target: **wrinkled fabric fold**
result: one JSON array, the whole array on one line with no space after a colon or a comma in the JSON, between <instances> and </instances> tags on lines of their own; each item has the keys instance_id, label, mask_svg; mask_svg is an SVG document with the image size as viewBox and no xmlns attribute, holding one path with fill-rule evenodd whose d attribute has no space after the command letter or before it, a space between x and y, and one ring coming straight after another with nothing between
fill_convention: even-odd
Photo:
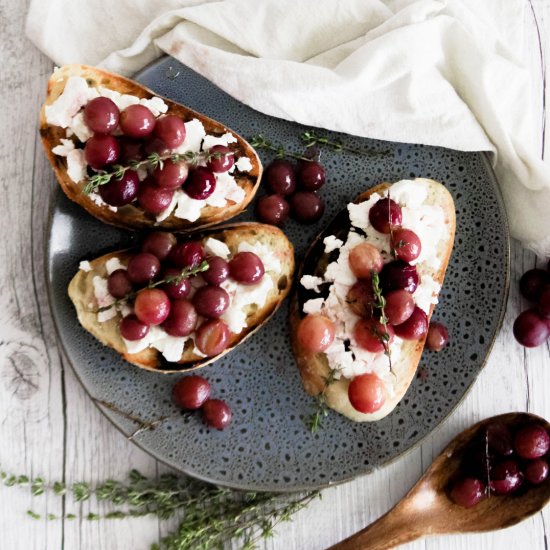
<instances>
[{"instance_id":1,"label":"wrinkled fabric fold","mask_svg":"<svg viewBox=\"0 0 550 550\"><path fill-rule=\"evenodd\" d=\"M536 37L523 37L524 18L533 17L526 3L517 0L344 0L337 2L330 0L230 0L209 2L182 0L140 0L32 1L27 23L28 37L58 64L75 62L97 65L129 76L165 52L198 72L242 102L262 112L309 125L377 139L435 145L467 151L490 151L507 209L512 235L540 254L550 256L550 241L545 222L550 206L550 172L540 158L541 104L533 94L524 48L536 49Z\"/></svg>"}]
</instances>

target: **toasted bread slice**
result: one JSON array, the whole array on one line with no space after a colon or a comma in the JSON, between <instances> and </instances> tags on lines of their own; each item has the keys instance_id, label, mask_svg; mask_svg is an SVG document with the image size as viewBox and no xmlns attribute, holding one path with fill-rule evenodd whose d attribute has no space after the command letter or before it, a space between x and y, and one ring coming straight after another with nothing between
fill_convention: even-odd
<instances>
[{"instance_id":1,"label":"toasted bread slice","mask_svg":"<svg viewBox=\"0 0 550 550\"><path fill-rule=\"evenodd\" d=\"M348 398L348 387L351 381L343 377L327 386L325 380L330 370L326 354L322 353L312 354L302 348L296 337L299 322L304 317L303 308L304 302L312 295L298 285L291 302L290 315L292 346L305 390L313 396L325 391L327 405L356 422L375 421L387 416L396 406L405 394L413 379L424 347L425 338L418 341L403 340L400 357L391 365L394 375L393 393L389 394L384 404L378 411L368 414L357 411L351 404ZM442 284L453 246L456 222L454 203L450 194L442 184L428 179L416 179L428 187L428 197L424 204L436 205L442 208L445 222L445 235L439 242L437 249L437 257L441 262L441 267L435 271L419 264L425 273L430 275L437 283ZM303 274L320 275L324 273L329 262L329 254L324 253L323 238L330 234L346 241L350 226L348 213L345 208L321 235L317 237L307 252L297 280L300 281ZM374 193L382 194L392 185L383 183L358 196L354 203L360 203L366 200ZM435 305L431 305L428 316L430 320Z\"/></svg>"},{"instance_id":2,"label":"toasted bread slice","mask_svg":"<svg viewBox=\"0 0 550 550\"><path fill-rule=\"evenodd\" d=\"M54 102L62 93L70 76L77 76L86 79L90 87L104 87L122 94L128 94L147 99L158 96L148 89L129 79L92 67L81 65L67 65L56 70L50 78L47 89L47 96L40 112L40 133L44 147L62 189L69 198L82 206L92 215L104 222L124 228L146 228L154 226L169 230L183 231L205 227L229 220L244 210L253 198L259 184L262 171L260 160L252 147L240 136L220 123L175 102L162 98L168 106L168 114L177 115L186 122L196 118L203 124L207 135L220 136L230 131L238 141L230 145L237 158L248 157L252 167L249 171L234 171L235 181L244 190L244 201L237 203L229 201L225 207L204 206L200 218L193 222L177 217L173 213L161 222L157 222L155 216L147 213L134 203L119 208L115 211L104 204L98 204L88 195L84 193L85 181L74 183L67 173L67 158L52 153L52 148L59 145L62 139L67 137L65 128L47 124L45 109Z\"/></svg>"},{"instance_id":3,"label":"toasted bread slice","mask_svg":"<svg viewBox=\"0 0 550 550\"><path fill-rule=\"evenodd\" d=\"M110 320L100 323L97 319L97 303L94 292L93 281L94 276L107 277L106 262L111 258L116 257L126 266L132 252L125 250L113 252L90 261L90 271L79 270L69 284L68 293L76 309L80 324L106 346L111 347L132 364L145 369L160 372L177 372L183 370L194 370L213 362L249 337L271 318L288 294L291 287L294 270L294 255L293 246L279 229L273 226L256 223L232 224L203 232L198 236L193 234L193 240L205 240L209 237L222 241L229 247L232 255L236 253L240 243L247 242L252 244L260 243L269 248L275 258L280 261L281 269L278 274L267 270L264 276L272 278L274 284L267 297L265 304L261 308L254 305L247 306L247 327L238 334L232 333L229 346L222 354L212 357L199 356L192 351L194 347L191 339L187 342L180 360L174 363L167 361L158 350L150 347L136 354L129 354L117 327L121 317L120 313Z\"/></svg>"}]
</instances>

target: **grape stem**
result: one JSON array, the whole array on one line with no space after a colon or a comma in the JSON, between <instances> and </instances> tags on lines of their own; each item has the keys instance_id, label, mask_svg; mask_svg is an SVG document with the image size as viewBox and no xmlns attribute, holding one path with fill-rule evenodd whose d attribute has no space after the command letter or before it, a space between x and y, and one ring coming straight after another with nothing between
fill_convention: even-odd
<instances>
[{"instance_id":1,"label":"grape stem","mask_svg":"<svg viewBox=\"0 0 550 550\"><path fill-rule=\"evenodd\" d=\"M300 139L308 148L314 146L326 146L337 152L346 151L354 154L367 156L374 155L379 155L386 156L392 153L389 150L377 151L373 149L357 149L344 144L341 140L334 141L327 139L329 138L317 135L315 131L310 130L304 132L300 135Z\"/></svg>"},{"instance_id":2,"label":"grape stem","mask_svg":"<svg viewBox=\"0 0 550 550\"><path fill-rule=\"evenodd\" d=\"M385 312L386 300L382 293L382 290L380 286L380 279L378 273L372 271L372 285L374 296L373 309L380 309L380 317L379 321L384 327L384 334L380 334L376 329L375 334L379 339L383 346L385 355L388 357L390 373L394 374L391 356L390 341L390 335L388 329L388 319Z\"/></svg>"},{"instance_id":3,"label":"grape stem","mask_svg":"<svg viewBox=\"0 0 550 550\"><path fill-rule=\"evenodd\" d=\"M271 141L267 139L262 135L260 134L254 136L250 139L250 143L253 148L258 149L270 150L276 153L276 157L280 159L287 157L296 158L294 159L301 160L311 162L314 160L295 152L286 151L283 146L278 145L274 145Z\"/></svg>"},{"instance_id":4,"label":"grape stem","mask_svg":"<svg viewBox=\"0 0 550 550\"><path fill-rule=\"evenodd\" d=\"M180 274L168 276L156 282L151 282L145 287L139 290L127 294L122 298L117 299L111 304L98 309L93 313L99 313L120 305L128 300L136 297L142 290L155 288L163 284L168 284L172 283L177 284L183 280L191 277L197 274L209 270L209 263L205 260L197 266L183 268Z\"/></svg>"},{"instance_id":5,"label":"grape stem","mask_svg":"<svg viewBox=\"0 0 550 550\"><path fill-rule=\"evenodd\" d=\"M145 420L138 416L119 409L115 404L96 398L92 398L94 402L101 405L110 410L119 414L125 418L137 424L138 426L134 432L128 436L128 440L133 440L140 432L147 430L153 430L163 422L172 417L168 416L164 416L152 421Z\"/></svg>"},{"instance_id":6,"label":"grape stem","mask_svg":"<svg viewBox=\"0 0 550 550\"><path fill-rule=\"evenodd\" d=\"M202 160L208 162L213 159L218 159L234 153L225 153L218 151L213 153L207 152L197 152L188 151L182 154L176 153L170 153L163 155L156 153L152 153L146 158L140 161L134 160L130 161L129 166L124 166L116 164L111 172L107 172L102 170L86 180L86 184L84 188L84 193L88 195L94 191L100 186L109 183L112 178L119 180L123 177L124 173L129 170L137 170L140 168L151 168L155 169L158 167L162 169L166 160L170 160L174 163L184 161L192 165L196 165Z\"/></svg>"}]
</instances>

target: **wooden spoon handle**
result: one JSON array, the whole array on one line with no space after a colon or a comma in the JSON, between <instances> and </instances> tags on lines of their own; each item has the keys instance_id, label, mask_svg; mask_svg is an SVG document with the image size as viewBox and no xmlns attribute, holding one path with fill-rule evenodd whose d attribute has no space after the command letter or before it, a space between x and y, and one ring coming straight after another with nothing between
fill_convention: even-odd
<instances>
[{"instance_id":1,"label":"wooden spoon handle","mask_svg":"<svg viewBox=\"0 0 550 550\"><path fill-rule=\"evenodd\" d=\"M424 532L414 525L414 518L409 517L409 521L405 523L401 514L397 513L395 508L367 527L346 539L329 548L328 550L386 550L414 540L423 536Z\"/></svg>"}]
</instances>

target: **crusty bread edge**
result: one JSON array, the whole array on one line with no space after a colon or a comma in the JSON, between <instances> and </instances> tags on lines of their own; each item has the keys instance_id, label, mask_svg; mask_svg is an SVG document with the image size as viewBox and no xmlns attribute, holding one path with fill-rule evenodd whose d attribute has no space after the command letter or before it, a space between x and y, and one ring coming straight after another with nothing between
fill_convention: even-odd
<instances>
[{"instance_id":1,"label":"crusty bread edge","mask_svg":"<svg viewBox=\"0 0 550 550\"><path fill-rule=\"evenodd\" d=\"M56 70L49 79L46 98L40 110L39 121L41 139L47 156L53 168L60 186L69 199L79 204L93 216L109 224L129 229L154 227L177 231L188 231L208 227L226 221L242 212L253 199L260 183L262 167L259 157L247 141L235 132L222 124L204 115L159 95L131 80L96 68L83 65L66 65ZM66 129L47 124L45 114L45 107L53 103L62 92L66 81L71 76L80 76L93 82L95 86L104 86L121 93L131 94L142 98L161 97L169 107L169 113L176 114L186 121L196 118L202 122L208 134L219 135L229 131L237 138L237 143L232 145L238 156L248 156L253 168L248 172L235 172L235 181L245 192L245 199L240 203L230 204L222 208L207 206L203 208L201 217L193 223L177 217L173 214L158 224L153 216L132 205L121 207L115 213L106 206L99 206L87 195L83 193L84 182L76 184L68 177L66 159L53 153L52 148L59 144L61 138L66 138Z\"/></svg>"},{"instance_id":2,"label":"crusty bread edge","mask_svg":"<svg viewBox=\"0 0 550 550\"><path fill-rule=\"evenodd\" d=\"M199 357L187 349L178 363L181 368L162 368L171 364L163 360L160 352L152 347L135 354L127 353L117 327L121 315L103 323L98 323L96 314L89 306L95 300L91 281L95 275L106 276L105 264L108 259L116 256L123 261L130 257L130 252L126 250L112 252L90 261L92 271L79 270L69 284L68 294L75 307L80 324L103 344L115 350L130 363L144 369L156 372L169 373L195 370L203 367L217 360L243 342L263 326L275 314L290 291L295 267L293 246L280 229L270 225L255 223L235 223L204 232L204 239L211 237L220 238L223 234L224 240L234 254L239 243L244 241L253 242L259 234L263 243L272 239L278 248L272 247L281 263L282 269L280 274L272 277L275 285L263 307L255 311L248 319L249 327L239 334L233 336L227 349L222 353L213 357Z\"/></svg>"},{"instance_id":3,"label":"crusty bread edge","mask_svg":"<svg viewBox=\"0 0 550 550\"><path fill-rule=\"evenodd\" d=\"M326 386L325 379L329 372L327 357L323 352L313 355L302 348L297 339L297 328L302 317L301 308L302 304L298 304L297 291L295 289L290 306L290 319L291 341L294 354L300 373L305 390L312 395L317 395L325 390L326 403L330 407L351 419L358 422L379 420L390 414L404 396L412 381L416 372L425 343L425 337L418 341L405 341L402 350L402 357L408 357L408 361L401 361L392 367L395 377L394 394L387 397L383 407L374 413L368 414L361 413L353 408L348 398L348 388L350 381L342 378ZM445 200L439 205L443 208L446 222L449 222L449 233L447 246L441 257L441 267L434 278L438 283L442 285L453 247L456 224L456 218L454 202L448 190L440 183L430 179L420 178L431 186L436 185ZM364 201L375 193L381 194L392 185L388 183L381 183L358 196L353 202L359 203ZM317 236L306 253L305 258L320 239L326 236L324 232ZM295 283L298 284L302 276L304 261L302 263ZM435 306L431 305L428 317L428 321L433 313Z\"/></svg>"}]
</instances>

